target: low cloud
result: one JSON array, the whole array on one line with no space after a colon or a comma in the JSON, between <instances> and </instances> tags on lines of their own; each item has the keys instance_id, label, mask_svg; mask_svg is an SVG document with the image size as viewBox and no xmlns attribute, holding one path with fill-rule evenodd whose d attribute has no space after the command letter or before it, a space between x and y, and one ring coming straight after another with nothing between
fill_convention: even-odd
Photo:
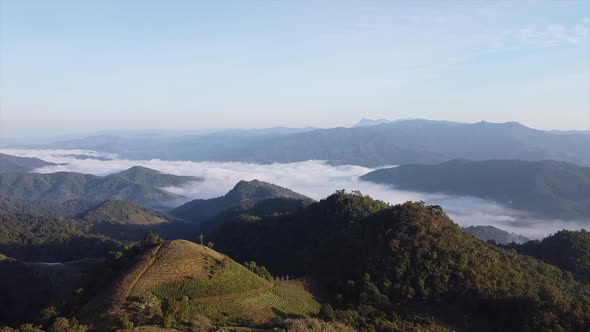
<instances>
[{"instance_id":1,"label":"low cloud","mask_svg":"<svg viewBox=\"0 0 590 332\"><path fill-rule=\"evenodd\" d=\"M512 209L493 202L473 197L457 196L441 194L429 194L399 190L392 186L381 185L358 180L360 176L374 170L366 167L347 165L332 166L322 161L311 161L283 164L272 164L266 165L231 162L204 162L118 159L115 155L83 150L28 150L0 149L1 153L38 158L63 165L44 167L35 171L42 173L48 173L60 171L68 171L92 174L102 176L121 171L138 165L154 169L166 173L178 175L189 175L203 177L204 181L190 183L182 187L164 188L169 191L185 196L187 200L198 198L211 198L223 195L231 189L238 181L258 179L288 188L317 200L321 199L340 189L359 190L363 193L392 204L402 203L406 201L424 201L429 204L441 205L453 220L463 226L478 225L491 225L533 238L541 238L562 229L579 229L590 223L590 221L539 220L531 217L524 212ZM76 159L70 155L79 154L110 158L113 160Z\"/></svg>"}]
</instances>

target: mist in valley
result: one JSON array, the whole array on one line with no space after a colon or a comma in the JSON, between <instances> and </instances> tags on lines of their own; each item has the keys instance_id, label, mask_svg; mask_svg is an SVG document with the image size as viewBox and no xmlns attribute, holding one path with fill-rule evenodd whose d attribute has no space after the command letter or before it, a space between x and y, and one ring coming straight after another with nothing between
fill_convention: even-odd
<instances>
[{"instance_id":1,"label":"mist in valley","mask_svg":"<svg viewBox=\"0 0 590 332\"><path fill-rule=\"evenodd\" d=\"M312 160L303 162L263 164L232 162L206 162L120 159L116 155L88 150L40 150L0 149L0 152L13 155L39 158L59 165L39 168L35 172L48 173L64 171L91 174L102 176L122 171L134 166L143 166L170 174L202 177L205 181L195 181L181 187L169 187L163 189L186 197L181 200L169 202L170 207L175 207L187 201L198 198L212 198L224 195L240 180L261 180L291 189L316 200L322 199L340 189L359 191L374 198L393 204L409 201L423 201L429 204L442 206L452 219L462 226L483 225L490 225L531 238L539 239L562 229L576 230L587 227L590 220L543 220L532 217L528 214L494 202L474 197L426 193L398 190L394 186L382 185L359 180L359 177L375 169L350 165L331 165L325 161Z\"/></svg>"}]
</instances>

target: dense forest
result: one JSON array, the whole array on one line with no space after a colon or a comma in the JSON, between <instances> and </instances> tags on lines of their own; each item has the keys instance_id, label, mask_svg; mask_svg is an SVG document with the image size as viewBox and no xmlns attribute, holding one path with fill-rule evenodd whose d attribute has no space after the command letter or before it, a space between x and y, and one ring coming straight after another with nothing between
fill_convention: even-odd
<instances>
[{"instance_id":1,"label":"dense forest","mask_svg":"<svg viewBox=\"0 0 590 332\"><path fill-rule=\"evenodd\" d=\"M530 241L520 245L509 245L508 247L514 249L523 254L532 256L546 262L554 265L566 271L570 271L576 276L588 282L590 281L590 232L584 230L574 231L563 230L549 236L541 240Z\"/></svg>"},{"instance_id":2,"label":"dense forest","mask_svg":"<svg viewBox=\"0 0 590 332\"><path fill-rule=\"evenodd\" d=\"M307 275L314 280L343 319L360 329L401 329L404 320L419 321L440 318L452 325L481 330L560 330L585 330L590 319L590 288L585 284L574 280L570 274L526 256L482 242L465 233L447 217L440 207L413 202L391 207L363 195L340 192L297 212L282 216L259 216L242 213L205 236L213 241L218 249L237 259L250 259L266 266L271 273Z\"/></svg>"}]
</instances>

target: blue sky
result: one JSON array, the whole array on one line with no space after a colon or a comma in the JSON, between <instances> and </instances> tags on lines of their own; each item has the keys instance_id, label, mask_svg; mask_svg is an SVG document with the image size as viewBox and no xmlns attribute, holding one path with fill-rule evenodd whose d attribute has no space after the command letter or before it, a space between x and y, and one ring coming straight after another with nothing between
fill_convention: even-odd
<instances>
[{"instance_id":1,"label":"blue sky","mask_svg":"<svg viewBox=\"0 0 590 332\"><path fill-rule=\"evenodd\" d=\"M348 126L362 118L423 118L472 122L483 120L496 122L517 121L541 129L590 129L590 1L308 1L58 1L0 0L0 131L6 135L50 134L111 129L154 129L249 128L279 126Z\"/></svg>"}]
</instances>

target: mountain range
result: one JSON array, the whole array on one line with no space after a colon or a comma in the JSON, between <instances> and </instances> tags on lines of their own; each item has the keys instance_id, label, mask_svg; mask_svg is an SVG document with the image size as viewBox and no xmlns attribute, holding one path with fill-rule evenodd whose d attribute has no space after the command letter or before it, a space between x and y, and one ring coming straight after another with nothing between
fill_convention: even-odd
<instances>
[{"instance_id":1,"label":"mountain range","mask_svg":"<svg viewBox=\"0 0 590 332\"><path fill-rule=\"evenodd\" d=\"M437 193L472 196L495 201L509 207L529 212L540 218L585 219L590 218L590 168L562 162L550 161L493 160L481 161L454 160L435 165L424 165L414 164L376 170L361 177L362 180L393 185L400 189Z\"/></svg>"},{"instance_id":2,"label":"mountain range","mask_svg":"<svg viewBox=\"0 0 590 332\"><path fill-rule=\"evenodd\" d=\"M350 128L312 129L300 131L269 131L254 135L244 135L230 131L207 134L175 137L164 136L128 136L104 135L34 146L45 148L89 149L104 152L114 153L129 159L149 159L207 161L235 161L265 163L313 160L325 160L333 163L352 164L370 167L419 163L433 164L455 159L485 160L490 159L554 160L565 161L581 165L590 165L590 132L555 132L532 129L516 122L498 123L481 122L475 123L464 123L413 119L358 126Z\"/></svg>"}]
</instances>

